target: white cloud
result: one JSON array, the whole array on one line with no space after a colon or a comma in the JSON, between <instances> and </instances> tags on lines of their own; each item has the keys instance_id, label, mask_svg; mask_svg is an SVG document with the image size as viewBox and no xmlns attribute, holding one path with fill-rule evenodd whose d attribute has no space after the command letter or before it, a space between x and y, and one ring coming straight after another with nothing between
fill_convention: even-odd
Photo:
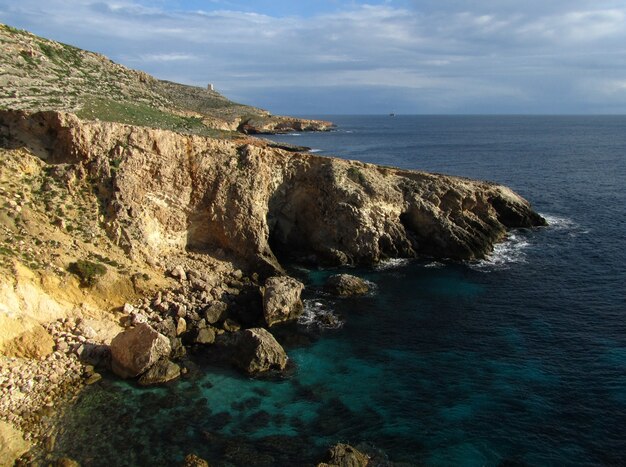
<instances>
[{"instance_id":1,"label":"white cloud","mask_svg":"<svg viewBox=\"0 0 626 467\"><path fill-rule=\"evenodd\" d=\"M481 111L481 101L490 102L489 109L497 107L498 98L507 112L516 107L558 112L559 108L546 108L564 100L584 111L588 103L608 99L606 89L618 89L610 97L626 112L626 98L616 85L626 74L626 6L618 0L529 0L525 2L480 0L419 0L410 8L396 8L390 3L344 7L335 14L322 14L312 17L280 17L226 9L198 11L171 11L164 8L165 1L146 6L130 1L103 2L50 0L23 0L16 2L0 1L0 21L107 54L115 60L166 78L204 85L208 80L253 104L265 102L259 91L275 97L290 87L306 93L320 88L330 101L350 85L367 99L375 100L377 92L388 97L391 87L422 105L416 111L434 112L458 109ZM588 85L596 72L602 74L606 88ZM288 107L288 99L278 105ZM557 93L562 99L550 99ZM305 113L307 109L290 110Z\"/></svg>"}]
</instances>

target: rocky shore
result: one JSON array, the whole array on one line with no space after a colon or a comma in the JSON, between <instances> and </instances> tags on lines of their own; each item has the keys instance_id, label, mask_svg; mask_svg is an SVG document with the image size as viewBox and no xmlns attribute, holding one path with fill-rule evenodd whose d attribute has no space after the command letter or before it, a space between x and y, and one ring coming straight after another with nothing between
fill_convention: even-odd
<instances>
[{"instance_id":1,"label":"rocky shore","mask_svg":"<svg viewBox=\"0 0 626 467\"><path fill-rule=\"evenodd\" d=\"M510 229L546 225L528 202L506 187L488 182L373 165L329 157L320 157L246 135L298 131L329 131L333 123L273 116L264 111L236 104L209 90L166 82L112 63L107 58L0 25L3 44L10 52L3 57L0 133L0 445L2 466L30 451L20 460L54 462L54 424L56 415L86 385L98 383L104 370L144 385L162 384L185 375L195 355L210 355L213 360L234 366L248 376L285 371L289 357L272 333L273 329L298 318L303 310L301 295L305 285L284 273L285 261L317 266L372 265L391 258L430 258L455 261L483 258ZM329 281L325 290L340 297L368 294L369 284L357 278L340 274ZM367 456L348 445L336 445L328 455L328 465L367 465ZM189 458L188 465L203 465L201 459ZM57 465L74 465L66 458Z\"/></svg>"}]
</instances>

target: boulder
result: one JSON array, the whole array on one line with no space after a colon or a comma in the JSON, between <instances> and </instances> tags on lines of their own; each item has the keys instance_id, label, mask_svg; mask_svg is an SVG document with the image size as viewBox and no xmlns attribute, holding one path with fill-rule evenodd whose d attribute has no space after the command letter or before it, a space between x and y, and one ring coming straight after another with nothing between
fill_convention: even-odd
<instances>
[{"instance_id":1,"label":"boulder","mask_svg":"<svg viewBox=\"0 0 626 467\"><path fill-rule=\"evenodd\" d=\"M361 295L368 293L369 289L368 283L364 280L355 276L347 274L336 274L328 278L324 286L324 290L329 293L342 297Z\"/></svg>"},{"instance_id":2,"label":"boulder","mask_svg":"<svg viewBox=\"0 0 626 467\"><path fill-rule=\"evenodd\" d=\"M159 384L167 382L177 378L180 376L181 372L180 366L166 358L162 358L148 369L139 379L138 381L140 385L145 386Z\"/></svg>"},{"instance_id":3,"label":"boulder","mask_svg":"<svg viewBox=\"0 0 626 467\"><path fill-rule=\"evenodd\" d=\"M263 312L266 323L270 327L275 324L297 318L303 312L303 304L300 296L305 285L295 279L288 276L275 276L269 278L265 281L265 285L261 289L263 300Z\"/></svg>"},{"instance_id":4,"label":"boulder","mask_svg":"<svg viewBox=\"0 0 626 467\"><path fill-rule=\"evenodd\" d=\"M10 423L0 420L0 466L13 466L15 460L27 452L31 446L29 442L25 440L22 433Z\"/></svg>"},{"instance_id":5,"label":"boulder","mask_svg":"<svg viewBox=\"0 0 626 467\"><path fill-rule=\"evenodd\" d=\"M185 458L182 467L209 467L209 465L207 461L194 454L188 454Z\"/></svg>"},{"instance_id":6,"label":"boulder","mask_svg":"<svg viewBox=\"0 0 626 467\"><path fill-rule=\"evenodd\" d=\"M176 331L176 336L179 336L185 332L186 332L187 328L187 323L185 319L181 317L180 317L177 322Z\"/></svg>"},{"instance_id":7,"label":"boulder","mask_svg":"<svg viewBox=\"0 0 626 467\"><path fill-rule=\"evenodd\" d=\"M215 342L216 334L214 329L210 327L206 327L198 330L197 336L196 337L195 342L199 344L211 344Z\"/></svg>"},{"instance_id":8,"label":"boulder","mask_svg":"<svg viewBox=\"0 0 626 467\"><path fill-rule=\"evenodd\" d=\"M184 267L181 265L176 265L170 272L171 276L177 278L182 282L187 280L187 276Z\"/></svg>"},{"instance_id":9,"label":"boulder","mask_svg":"<svg viewBox=\"0 0 626 467\"><path fill-rule=\"evenodd\" d=\"M321 463L316 467L366 467L369 462L369 457L350 445L338 443L329 450L326 463Z\"/></svg>"},{"instance_id":10,"label":"boulder","mask_svg":"<svg viewBox=\"0 0 626 467\"><path fill-rule=\"evenodd\" d=\"M123 378L134 377L139 375L145 372L161 358L170 356L171 351L171 347L169 339L156 331L149 325L144 322L135 327L119 334L111 341L111 361L112 369L115 373Z\"/></svg>"},{"instance_id":11,"label":"boulder","mask_svg":"<svg viewBox=\"0 0 626 467\"><path fill-rule=\"evenodd\" d=\"M207 323L213 324L223 319L227 310L227 304L220 301L216 301L206 308L204 313L204 317Z\"/></svg>"},{"instance_id":12,"label":"boulder","mask_svg":"<svg viewBox=\"0 0 626 467\"><path fill-rule=\"evenodd\" d=\"M233 363L241 369L250 374L265 372L269 370L283 370L287 363L287 356L283 348L276 340L271 333L262 328L252 328L238 332L233 340L234 344L232 357Z\"/></svg>"},{"instance_id":13,"label":"boulder","mask_svg":"<svg viewBox=\"0 0 626 467\"><path fill-rule=\"evenodd\" d=\"M237 322L229 318L224 321L223 326L222 326L225 331L230 332L236 332L240 330L241 329L241 325Z\"/></svg>"}]
</instances>

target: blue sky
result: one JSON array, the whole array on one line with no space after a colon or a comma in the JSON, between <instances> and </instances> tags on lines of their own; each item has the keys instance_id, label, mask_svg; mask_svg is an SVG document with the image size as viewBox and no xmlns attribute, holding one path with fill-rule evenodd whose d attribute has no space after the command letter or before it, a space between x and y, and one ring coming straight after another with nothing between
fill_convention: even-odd
<instances>
[{"instance_id":1,"label":"blue sky","mask_svg":"<svg viewBox=\"0 0 626 467\"><path fill-rule=\"evenodd\" d=\"M391 0L349 1L327 0L282 1L196 0L189 1L101 0L0 0L0 21L51 38L108 55L115 61L150 73L160 78L203 86L210 81L227 97L277 113L300 114L375 113L418 113L422 114L477 113L571 114L626 113L626 1L602 0Z\"/></svg>"}]
</instances>

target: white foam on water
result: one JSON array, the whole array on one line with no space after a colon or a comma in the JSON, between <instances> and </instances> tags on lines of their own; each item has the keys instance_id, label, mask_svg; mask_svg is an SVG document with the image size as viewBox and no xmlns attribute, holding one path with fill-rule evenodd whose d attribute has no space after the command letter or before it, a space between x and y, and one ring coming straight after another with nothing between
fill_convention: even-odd
<instances>
[{"instance_id":1,"label":"white foam on water","mask_svg":"<svg viewBox=\"0 0 626 467\"><path fill-rule=\"evenodd\" d=\"M526 262L526 255L525 250L531 244L522 236L511 231L507 236L506 240L495 245L493 251L484 259L475 262L470 265L475 269L482 270L504 269L508 268L511 264Z\"/></svg>"},{"instance_id":2,"label":"white foam on water","mask_svg":"<svg viewBox=\"0 0 626 467\"><path fill-rule=\"evenodd\" d=\"M372 296L377 295L378 291L378 285L375 283L366 279L363 279L368 286L369 288L369 292L368 290L367 296Z\"/></svg>"},{"instance_id":3,"label":"white foam on water","mask_svg":"<svg viewBox=\"0 0 626 467\"><path fill-rule=\"evenodd\" d=\"M393 269L401 267L406 265L409 263L409 259L403 258L389 258L391 259L386 259L376 264L374 268L377 270L382 270Z\"/></svg>"},{"instance_id":4,"label":"white foam on water","mask_svg":"<svg viewBox=\"0 0 626 467\"><path fill-rule=\"evenodd\" d=\"M313 153L317 153L322 151L321 149L317 149L313 148L314 149L311 149L307 152Z\"/></svg>"},{"instance_id":5,"label":"white foam on water","mask_svg":"<svg viewBox=\"0 0 626 467\"><path fill-rule=\"evenodd\" d=\"M446 266L442 263L437 261L432 261L432 262L425 264L424 267L429 268L440 268Z\"/></svg>"},{"instance_id":6,"label":"white foam on water","mask_svg":"<svg viewBox=\"0 0 626 467\"><path fill-rule=\"evenodd\" d=\"M298 323L302 325L328 329L337 329L343 326L344 322L335 315L327 302L317 299L308 299L303 301L304 305L304 309L302 314L298 319Z\"/></svg>"},{"instance_id":7,"label":"white foam on water","mask_svg":"<svg viewBox=\"0 0 626 467\"><path fill-rule=\"evenodd\" d=\"M281 136L301 136L301 134L299 133L286 133Z\"/></svg>"},{"instance_id":8,"label":"white foam on water","mask_svg":"<svg viewBox=\"0 0 626 467\"><path fill-rule=\"evenodd\" d=\"M551 228L557 230L573 230L581 227L575 222L571 219L564 217L557 216L546 214L540 214L544 217L548 224L548 228Z\"/></svg>"}]
</instances>

